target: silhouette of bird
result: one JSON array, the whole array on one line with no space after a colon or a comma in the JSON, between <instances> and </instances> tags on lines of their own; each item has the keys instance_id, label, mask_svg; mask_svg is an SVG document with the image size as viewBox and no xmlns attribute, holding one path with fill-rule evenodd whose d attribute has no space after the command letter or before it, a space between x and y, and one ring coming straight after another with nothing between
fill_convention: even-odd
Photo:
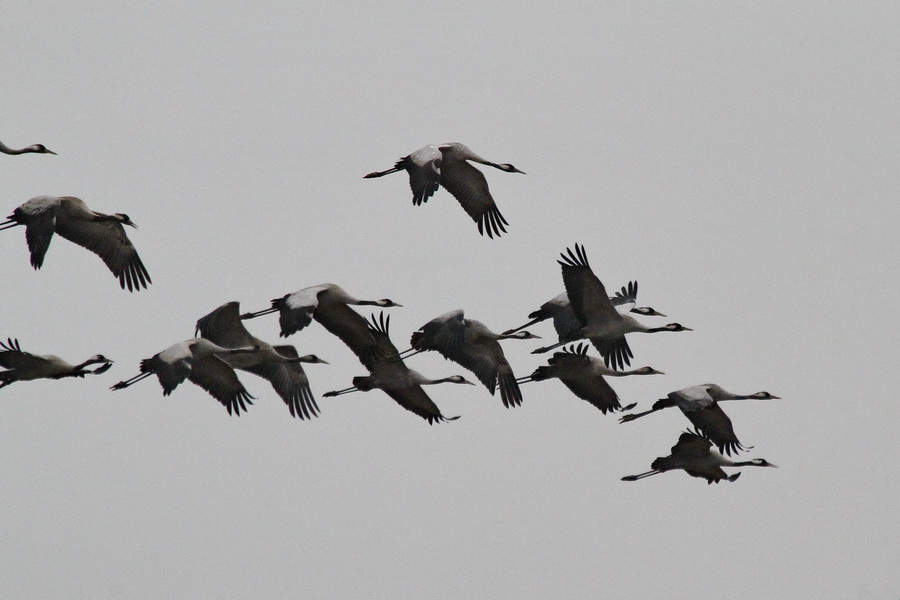
<instances>
[{"instance_id":1,"label":"silhouette of bird","mask_svg":"<svg viewBox=\"0 0 900 600\"><path fill-rule=\"evenodd\" d=\"M764 459L758 458L745 461L734 462L711 449L713 443L700 435L690 432L683 432L676 445L671 448L671 455L655 459L651 465L652 470L641 474L622 477L622 481L634 481L671 470L682 469L690 476L706 479L709 484L723 480L734 481L740 476L740 472L728 476L720 467L741 467L746 466L777 467Z\"/></svg>"},{"instance_id":2,"label":"silhouette of bird","mask_svg":"<svg viewBox=\"0 0 900 600\"><path fill-rule=\"evenodd\" d=\"M141 361L139 374L127 380L116 383L110 389L121 390L156 373L163 390L164 397L170 395L175 388L186 379L204 389L224 406L230 414L240 415L241 410L246 411L253 398L238 379L234 370L226 361L224 357L242 353L253 353L259 351L259 347L224 348L204 338L194 338L175 344L151 357Z\"/></svg>"},{"instance_id":3,"label":"silhouette of bird","mask_svg":"<svg viewBox=\"0 0 900 600\"><path fill-rule=\"evenodd\" d=\"M557 378L578 397L590 403L603 413L633 409L635 403L623 407L617 394L606 380L607 376L619 377L631 375L664 374L648 366L626 371L618 371L608 368L601 360L587 355L588 344L582 343L575 347L564 347L562 351L553 354L548 365L539 367L529 376L518 379L519 384L534 381L540 381L552 378Z\"/></svg>"},{"instance_id":4,"label":"silhouette of bird","mask_svg":"<svg viewBox=\"0 0 900 600\"><path fill-rule=\"evenodd\" d=\"M309 382L301 363L328 363L314 355L300 356L293 345L273 346L255 337L244 327L240 318L238 302L228 302L197 321L196 333L218 345L226 348L257 347L255 352L226 355L222 357L231 367L247 371L268 380L289 409L292 416L302 419L310 419L318 414L319 410L310 388Z\"/></svg>"},{"instance_id":5,"label":"silhouette of bird","mask_svg":"<svg viewBox=\"0 0 900 600\"><path fill-rule=\"evenodd\" d=\"M521 405L522 395L511 367L508 362L498 341L506 339L533 339L539 337L527 332L515 333L507 335L494 333L481 322L464 318L464 310L455 310L439 316L424 325L410 337L412 348L400 354L400 358L407 358L424 351L435 350L447 359L457 363L474 373L493 396L499 382L501 400L507 408Z\"/></svg>"},{"instance_id":6,"label":"silhouette of bird","mask_svg":"<svg viewBox=\"0 0 900 600\"><path fill-rule=\"evenodd\" d=\"M363 347L354 349L363 363L370 372L370 376L359 376L352 379L353 387L325 393L323 397L333 397L357 391L369 391L373 389L381 389L404 408L427 420L429 424L455 420L460 417L444 417L440 410L423 389L422 385L431 385L443 383L473 384L459 375L440 379L430 379L413 370L409 369L402 360L397 358L398 352L389 337L389 317L385 318L383 311L377 320L373 314L368 325L369 335L358 335L358 342ZM379 347L379 352L372 352L367 348L370 335Z\"/></svg>"},{"instance_id":7,"label":"silhouette of bird","mask_svg":"<svg viewBox=\"0 0 900 600\"><path fill-rule=\"evenodd\" d=\"M603 284L593 272L589 264L583 247L576 243L574 252L570 249L561 255L562 259L558 261L561 266L563 279L572 308L582 325L559 343L534 350L533 353L542 353L579 339L588 338L599 352L608 366L620 370L626 365L630 365L630 360L633 356L624 335L628 333L652 333L664 331L692 331L677 323L671 323L662 327L650 328L640 323L628 315L619 313L610 301Z\"/></svg>"},{"instance_id":8,"label":"silhouette of bird","mask_svg":"<svg viewBox=\"0 0 900 600\"><path fill-rule=\"evenodd\" d=\"M18 381L29 381L43 378L56 379L67 377L82 377L86 374L100 374L106 372L111 366L113 361L101 355L95 355L80 363L73 365L54 355L36 355L21 350L18 340L8 338L6 343L0 341L0 365L8 370L0 371L0 389ZM91 364L101 364L96 369L86 369Z\"/></svg>"},{"instance_id":9,"label":"silhouette of bird","mask_svg":"<svg viewBox=\"0 0 900 600\"><path fill-rule=\"evenodd\" d=\"M354 321L349 329L349 335L357 335L360 329L367 329L359 326L360 322L365 324L365 320L346 305L370 305L384 307L402 307L390 299L370 300L361 300L349 295L342 287L329 283L305 288L293 293L272 300L270 308L241 315L244 320L278 312L281 329L280 336L286 337L303 329L314 319L323 325L327 330L347 343L342 336L343 324L348 320Z\"/></svg>"},{"instance_id":10,"label":"silhouette of bird","mask_svg":"<svg viewBox=\"0 0 900 600\"><path fill-rule=\"evenodd\" d=\"M18 155L28 153L51 154L56 156L56 153L48 149L42 144L35 144L19 149L13 149L7 146L0 140L0 152L9 155Z\"/></svg>"},{"instance_id":11,"label":"silhouette of bird","mask_svg":"<svg viewBox=\"0 0 900 600\"><path fill-rule=\"evenodd\" d=\"M764 391L748 395L740 395L729 392L715 384L703 384L668 393L667 398L661 399L654 403L651 409L640 413L625 415L619 419L622 424L666 408L677 406L698 430L703 435L716 444L720 451L728 455L749 449L742 446L737 438L731 420L717 403L722 401L752 399L758 400L781 399Z\"/></svg>"},{"instance_id":12,"label":"silhouette of bird","mask_svg":"<svg viewBox=\"0 0 900 600\"><path fill-rule=\"evenodd\" d=\"M566 338L583 326L572 308L568 298L568 294L564 292L543 304L537 311L532 312L527 317L532 320L521 326L502 332L507 335L525 329L546 319L553 319L554 327L560 339ZM650 307L635 307L638 283L635 281L631 281L613 296L608 299L618 311L625 311L646 316L657 316L664 317L667 316Z\"/></svg>"},{"instance_id":13,"label":"silhouette of bird","mask_svg":"<svg viewBox=\"0 0 900 600\"><path fill-rule=\"evenodd\" d=\"M428 145L400 159L391 169L369 173L363 178L374 178L405 170L409 173L414 205L420 205L428 200L442 184L458 201L478 226L479 233L492 238L506 232L505 225L509 224L502 215L490 193L486 179L480 170L471 165L468 161L484 164L509 173L525 173L508 163L500 164L485 160L460 143L449 143L437 145Z\"/></svg>"},{"instance_id":14,"label":"silhouette of bird","mask_svg":"<svg viewBox=\"0 0 900 600\"><path fill-rule=\"evenodd\" d=\"M26 226L26 239L31 257L31 265L36 269L40 269L52 237L56 233L98 255L118 279L121 287L130 291L138 291L152 282L136 250L126 235L122 225L137 227L127 215L119 213L108 215L91 210L81 199L73 197L36 196L14 210L0 226L2 230L22 225Z\"/></svg>"}]
</instances>

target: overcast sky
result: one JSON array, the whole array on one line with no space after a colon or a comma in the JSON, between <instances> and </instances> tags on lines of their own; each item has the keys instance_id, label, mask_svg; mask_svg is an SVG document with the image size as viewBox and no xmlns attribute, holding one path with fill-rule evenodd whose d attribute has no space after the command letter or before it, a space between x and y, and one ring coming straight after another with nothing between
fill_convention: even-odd
<instances>
[{"instance_id":1,"label":"overcast sky","mask_svg":"<svg viewBox=\"0 0 900 600\"><path fill-rule=\"evenodd\" d=\"M494 3L358 3L346 9L323 3L115 3L7 1L1 14L0 140L15 148L43 142L59 155L0 156L2 217L34 195L76 195L100 212L126 212L140 228L128 231L154 281L148 291L124 293L96 255L54 238L41 271L31 270L22 229L0 232L0 338L18 338L24 350L78 361L100 352L116 362L102 377L16 383L0 391L0 594L9 598L753 598L896 598L899 588L897 336L900 53L900 9L891 3L748 2ZM393 341L405 349L411 332L438 314L460 307L498 332L516 325L563 288L557 257L576 242L584 245L594 271L610 289L639 280L639 301L671 317L641 319L654 326L677 320L694 332L630 336L635 366L650 365L667 375L613 380L623 402L645 408L670 391L709 381L741 394L767 390L784 400L726 404L740 440L779 469L746 469L739 481L711 486L677 471L634 483L619 481L667 453L689 422L675 409L623 425L572 395L558 380L527 385L521 408L506 409L481 386L437 386L427 391L453 423L430 426L379 391L322 399L366 372L348 349L316 323L286 341L331 362L306 368L322 417L296 421L265 380L239 374L257 403L239 419L190 382L165 399L155 379L113 394L107 387L138 372L139 361L192 336L196 319L232 299L249 312L300 288L333 281L361 298L391 298L405 307L390 309ZM424 144L461 141L489 160L513 163L528 175L485 172L510 233L497 241L485 238L445 190L414 208L405 174L362 180ZM503 343L516 374L525 376L547 359L529 352L555 336L547 323L531 329L545 340ZM408 361L432 378L470 373L432 353ZM254 335L279 340L276 316L247 322Z\"/></svg>"}]
</instances>

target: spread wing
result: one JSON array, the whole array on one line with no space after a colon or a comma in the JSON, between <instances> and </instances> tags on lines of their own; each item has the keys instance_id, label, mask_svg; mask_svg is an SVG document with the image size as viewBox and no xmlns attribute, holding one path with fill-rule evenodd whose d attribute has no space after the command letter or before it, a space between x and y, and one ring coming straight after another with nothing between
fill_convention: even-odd
<instances>
[{"instance_id":1,"label":"spread wing","mask_svg":"<svg viewBox=\"0 0 900 600\"><path fill-rule=\"evenodd\" d=\"M448 359L459 364L473 373L493 395L498 382L500 383L501 399L506 407L521 405L522 395L512 370L498 342L494 341L486 344L455 346L439 349L440 353Z\"/></svg>"},{"instance_id":2,"label":"spread wing","mask_svg":"<svg viewBox=\"0 0 900 600\"><path fill-rule=\"evenodd\" d=\"M259 344L259 340L250 334L240 318L240 306L238 302L228 302L198 320L196 324L196 333L218 345L227 348L237 348Z\"/></svg>"},{"instance_id":3,"label":"spread wing","mask_svg":"<svg viewBox=\"0 0 900 600\"><path fill-rule=\"evenodd\" d=\"M402 407L427 420L430 425L436 422L444 422L457 419L460 417L454 417L448 418L443 416L436 404L432 401L422 387L418 385L400 390L384 390L390 397Z\"/></svg>"},{"instance_id":4,"label":"spread wing","mask_svg":"<svg viewBox=\"0 0 900 600\"><path fill-rule=\"evenodd\" d=\"M451 164L445 164L442 171L440 182L458 201L469 215L478 225L479 233L483 234L487 233L488 237L492 238L506 232L505 226L509 224L500 212L490 193L486 179L482 172L464 160L455 161Z\"/></svg>"},{"instance_id":5,"label":"spread wing","mask_svg":"<svg viewBox=\"0 0 900 600\"><path fill-rule=\"evenodd\" d=\"M604 414L621 409L620 401L616 392L602 376L596 375L587 379L583 378L574 378L560 377L560 379L572 393L596 407Z\"/></svg>"},{"instance_id":6,"label":"spread wing","mask_svg":"<svg viewBox=\"0 0 900 600\"><path fill-rule=\"evenodd\" d=\"M14 212L13 217L18 216L26 222L26 240L30 254L30 263L36 269L41 268L46 253L55 230L58 204L52 203L43 203L31 206L27 202L24 206L17 208Z\"/></svg>"},{"instance_id":7,"label":"spread wing","mask_svg":"<svg viewBox=\"0 0 900 600\"><path fill-rule=\"evenodd\" d=\"M707 439L700 435L686 431L681 434L677 443L671 449L671 456L686 459L695 459L704 457L709 453L712 443Z\"/></svg>"},{"instance_id":8,"label":"spread wing","mask_svg":"<svg viewBox=\"0 0 900 600\"><path fill-rule=\"evenodd\" d=\"M729 456L740 451L747 450L741 444L735 434L731 420L724 412L718 404L713 404L700 409L684 413L699 432L717 446L721 452Z\"/></svg>"},{"instance_id":9,"label":"spread wing","mask_svg":"<svg viewBox=\"0 0 900 600\"><path fill-rule=\"evenodd\" d=\"M8 339L6 343L0 341L0 366L9 369L24 369L29 370L42 368L48 362L44 358L27 352L21 351L18 340Z\"/></svg>"},{"instance_id":10,"label":"spread wing","mask_svg":"<svg viewBox=\"0 0 900 600\"><path fill-rule=\"evenodd\" d=\"M603 284L593 272L588 262L583 246L576 244L574 253L571 248L561 255L562 260L558 261L561 266L563 280L570 303L575 313L582 322L586 323L590 320L598 321L616 319L619 315L609 299Z\"/></svg>"},{"instance_id":11,"label":"spread wing","mask_svg":"<svg viewBox=\"0 0 900 600\"><path fill-rule=\"evenodd\" d=\"M378 341L365 319L345 303L328 303L320 305L313 315L314 319L321 324L331 333L343 341L356 355L364 366L371 371L374 366L387 358L395 357L397 353L396 349L385 334L386 340Z\"/></svg>"},{"instance_id":12,"label":"spread wing","mask_svg":"<svg viewBox=\"0 0 900 600\"><path fill-rule=\"evenodd\" d=\"M627 286L623 286L619 291L617 291L614 297L610 298L611 303L615 306L619 306L627 304L632 304L636 303L636 300L638 285L636 281L630 281Z\"/></svg>"},{"instance_id":13,"label":"spread wing","mask_svg":"<svg viewBox=\"0 0 900 600\"><path fill-rule=\"evenodd\" d=\"M299 362L287 363L279 363L270 361L244 369L268 380L276 392L282 399L288 407L292 416L305 420L318 416L319 408L312 394L307 375ZM287 358L297 358L300 356L292 345L274 346L275 351Z\"/></svg>"},{"instance_id":14,"label":"spread wing","mask_svg":"<svg viewBox=\"0 0 900 600\"><path fill-rule=\"evenodd\" d=\"M234 370L219 357L214 355L192 362L189 379L208 392L226 408L230 414L240 415L241 410L247 411L247 404L252 404L252 397L247 391L239 380Z\"/></svg>"},{"instance_id":15,"label":"spread wing","mask_svg":"<svg viewBox=\"0 0 900 600\"><path fill-rule=\"evenodd\" d=\"M441 178L441 168L442 154L436 146L430 145L419 149L398 162L397 166L406 169L409 175L409 181L413 196L413 205L420 205L427 201L438 189Z\"/></svg>"},{"instance_id":16,"label":"spread wing","mask_svg":"<svg viewBox=\"0 0 900 600\"><path fill-rule=\"evenodd\" d=\"M118 279L121 287L130 291L136 291L147 287L151 279L135 248L128 238L121 223L111 220L57 219L55 230L58 234L98 255Z\"/></svg>"},{"instance_id":17,"label":"spread wing","mask_svg":"<svg viewBox=\"0 0 900 600\"><path fill-rule=\"evenodd\" d=\"M461 348L465 341L466 324L463 310L455 310L444 314L423 325L419 331L413 333L411 337L411 345L414 350L436 350L441 351L448 348Z\"/></svg>"},{"instance_id":18,"label":"spread wing","mask_svg":"<svg viewBox=\"0 0 900 600\"><path fill-rule=\"evenodd\" d=\"M459 364L473 373L493 395L499 381L502 401L506 407L521 405L522 395L512 370L498 342L481 340L476 343L472 339L471 330L467 335L467 330L471 327L465 319L463 310L456 310L441 316L423 326L420 331L413 334L411 338L411 344L414 349L436 350L447 359ZM477 327L479 322L474 322Z\"/></svg>"}]
</instances>

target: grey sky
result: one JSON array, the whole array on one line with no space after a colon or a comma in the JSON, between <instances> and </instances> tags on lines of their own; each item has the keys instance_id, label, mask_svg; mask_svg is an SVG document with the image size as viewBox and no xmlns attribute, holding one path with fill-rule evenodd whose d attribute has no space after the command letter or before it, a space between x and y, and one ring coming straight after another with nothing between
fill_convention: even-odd
<instances>
[{"instance_id":1,"label":"grey sky","mask_svg":"<svg viewBox=\"0 0 900 600\"><path fill-rule=\"evenodd\" d=\"M0 337L17 337L25 349L78 361L100 352L117 362L103 377L15 384L0 391L0 596L12 598L550 598L891 598L900 590L896 466L900 445L896 396L898 252L900 10L890 3L640 2L571 5L461 2L435 7L413 2L367 3L348 8L265 2L242 8L171 2L131 5L5 2L0 23L3 39L0 139L14 148L43 142L59 156L0 156L3 216L35 194L77 195L99 212L126 212L141 228L129 233L155 282L146 292L124 293L96 256L61 239L53 240L41 272L30 269L22 230L0 232ZM522 408L507 410L480 386L441 386L428 392L453 423L430 427L379 391L322 399L366 372L346 347L316 324L286 341L331 362L306 368L323 414L313 422L294 421L266 381L241 373L257 404L237 420L198 387L186 383L165 399L155 379L114 394L107 387L138 372L138 361L192 335L195 320L230 299L256 311L277 296L323 282L335 282L359 297L390 298L405 306L390 310L393 342L403 350L416 327L455 307L498 331L520 324L542 303L564 290L556 257L575 242L583 243L595 272L611 289L637 278L642 303L687 326L695 332L631 337L635 366L651 365L668 375L613 381L622 399L644 408L671 390L709 381L744 394L766 389L784 400L726 405L741 441L781 468L747 470L739 481L711 486L677 472L630 484L618 481L667 453L689 421L671 410L622 426L551 381L527 385ZM423 144L462 141L487 159L513 163L528 175L485 172L510 234L488 241L444 189L421 207L413 207L405 175L362 180ZM539 343L509 341L504 348L518 375L527 375L547 358L529 354ZM435 355L422 355L409 365L434 378L468 371ZM247 322L253 334L273 342L279 337L275 316ZM553 338L547 324L531 331Z\"/></svg>"}]
</instances>

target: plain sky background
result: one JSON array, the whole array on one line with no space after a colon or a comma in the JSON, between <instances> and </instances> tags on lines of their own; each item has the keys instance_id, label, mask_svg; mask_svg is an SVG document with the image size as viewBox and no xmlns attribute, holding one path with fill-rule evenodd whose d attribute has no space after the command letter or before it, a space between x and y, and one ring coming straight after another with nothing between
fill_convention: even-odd
<instances>
[{"instance_id":1,"label":"plain sky background","mask_svg":"<svg viewBox=\"0 0 900 600\"><path fill-rule=\"evenodd\" d=\"M22 229L0 233L0 337L18 337L23 349L77 361L99 352L117 361L103 376L14 384L0 391L0 594L7 598L815 598L897 598L900 590L898 349L900 8L889 2L357 3L344 9L323 3L117 3L8 1L1 8L0 139L14 148L42 142L60 155L0 156L2 216L36 194L76 195L100 212L126 212L141 228L128 231L154 281L148 291L125 293L97 257L63 239L53 240L42 271L31 270ZM165 399L155 379L114 394L107 387L136 373L140 360L192 335L196 319L231 299L249 312L302 287L333 281L361 298L391 298L405 306L390 310L393 340L403 350L411 332L438 314L460 307L498 332L525 322L527 314L563 290L557 255L576 242L584 244L595 273L612 289L638 279L640 303L659 311L695 332L631 336L635 366L651 365L667 375L613 380L623 402L646 407L670 391L709 381L743 394L766 389L784 400L726 404L740 439L780 469L746 469L739 481L711 486L677 471L632 484L618 480L666 454L689 422L674 409L623 426L572 395L558 380L527 385L523 407L507 410L481 386L438 386L427 390L444 412L462 419L431 427L380 392L321 398L366 372L347 348L316 324L287 341L332 363L306 368L322 414L310 423L294 420L266 381L240 373L257 404L237 419L190 382ZM362 180L424 144L461 141L489 160L513 163L528 175L485 171L510 233L497 241L485 238L445 190L413 208L406 174ZM540 342L503 344L517 375L527 375L547 358L529 354ZM408 361L411 367L433 377L470 373L432 353ZM259 338L278 340L277 317L247 322ZM547 323L531 331L553 339Z\"/></svg>"}]
</instances>

